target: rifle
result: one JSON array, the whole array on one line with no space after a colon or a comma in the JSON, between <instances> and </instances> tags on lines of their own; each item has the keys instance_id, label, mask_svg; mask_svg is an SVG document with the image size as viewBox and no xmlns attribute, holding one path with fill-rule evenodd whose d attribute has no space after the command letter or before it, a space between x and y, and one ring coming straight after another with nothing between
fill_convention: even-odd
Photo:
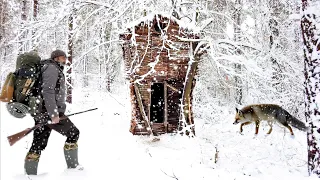
<instances>
[{"instance_id":1,"label":"rifle","mask_svg":"<svg viewBox=\"0 0 320 180\"><path fill-rule=\"evenodd\" d=\"M48 125L48 122L44 123L41 123L34 126L30 128L28 128L22 131L7 137L7 138L11 147L13 145L18 141L22 139L22 138L26 136L33 131L45 125ZM90 111L92 111L97 109L99 108L94 108L92 109L91 109L84 111L79 112L70 114L62 117L62 118L59 119L62 120L66 119L71 116L83 113Z\"/></svg>"}]
</instances>

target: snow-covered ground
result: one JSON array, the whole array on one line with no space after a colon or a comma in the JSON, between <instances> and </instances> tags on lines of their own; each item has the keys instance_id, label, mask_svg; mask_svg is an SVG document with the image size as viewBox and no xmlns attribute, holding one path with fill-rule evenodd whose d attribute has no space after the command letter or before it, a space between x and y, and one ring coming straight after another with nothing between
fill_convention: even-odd
<instances>
[{"instance_id":1,"label":"snow-covered ground","mask_svg":"<svg viewBox=\"0 0 320 180\"><path fill-rule=\"evenodd\" d=\"M294 128L295 138L291 137L286 129L275 126L271 135L265 136L269 128L263 123L258 136L254 136L254 126L245 126L243 135L238 134L239 125L232 125L234 114L225 113L225 118L219 120L217 124L205 124L203 119L195 119L197 137L192 138L170 135L171 134L161 136L161 140L157 142L150 142L151 138L134 136L129 133L130 109L130 101L122 95L88 92L84 93L79 92L74 95L75 102L67 107L69 112L76 112L95 107L100 108L95 111L70 117L81 131L79 143L79 161L84 167L85 171L67 171L63 154L64 137L53 131L46 149L41 156L38 172L41 174L37 176L26 176L23 172L24 158L32 142L32 134L26 137L13 146L9 146L6 137L33 125L33 120L29 117L22 119L15 119L6 112L5 103L1 103L1 180L44 179L55 179L77 180L88 179L92 180L107 179L160 180L172 179L185 180L213 179L230 180L263 180L272 179L309 180L318 178L308 176L306 161L307 157L306 134ZM214 163L216 148L218 152L218 162Z\"/></svg>"}]
</instances>

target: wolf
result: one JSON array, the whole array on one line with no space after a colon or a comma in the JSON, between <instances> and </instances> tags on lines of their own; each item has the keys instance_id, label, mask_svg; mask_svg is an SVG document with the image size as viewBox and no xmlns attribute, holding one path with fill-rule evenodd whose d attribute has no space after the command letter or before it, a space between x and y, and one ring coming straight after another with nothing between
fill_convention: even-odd
<instances>
[{"instance_id":1,"label":"wolf","mask_svg":"<svg viewBox=\"0 0 320 180\"><path fill-rule=\"evenodd\" d=\"M259 127L260 125L260 121L267 121L268 125L270 126L270 130L266 133L269 134L272 132L272 127L274 122L277 122L281 124L285 127L289 129L291 135L295 135L294 134L290 125L302 131L307 131L308 129L304 123L300 121L289 113L284 109L278 105L274 104L253 104L243 107L240 111L237 107L236 110L235 121L232 123L235 125L239 123L241 123L240 128L240 132L241 134L243 130L243 126L250 124L254 122L256 126L255 130L255 134L258 134Z\"/></svg>"}]
</instances>

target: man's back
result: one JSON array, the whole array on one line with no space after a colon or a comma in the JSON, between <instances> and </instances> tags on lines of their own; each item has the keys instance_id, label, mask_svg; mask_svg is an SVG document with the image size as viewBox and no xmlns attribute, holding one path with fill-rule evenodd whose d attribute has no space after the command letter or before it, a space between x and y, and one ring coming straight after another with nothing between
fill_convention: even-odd
<instances>
[{"instance_id":1,"label":"man's back","mask_svg":"<svg viewBox=\"0 0 320 180\"><path fill-rule=\"evenodd\" d=\"M45 107L50 117L59 115L59 112L64 113L66 109L65 98L66 89L65 86L65 78L63 72L63 67L60 67L58 63L52 60L44 60L46 61L50 61L50 63L46 63L42 68L42 80L41 87L42 91L41 91L43 98Z\"/></svg>"}]
</instances>

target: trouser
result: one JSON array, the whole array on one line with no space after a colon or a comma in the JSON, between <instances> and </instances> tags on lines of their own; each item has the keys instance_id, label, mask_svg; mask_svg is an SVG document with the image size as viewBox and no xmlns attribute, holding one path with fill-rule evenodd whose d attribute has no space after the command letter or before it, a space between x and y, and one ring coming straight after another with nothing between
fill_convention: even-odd
<instances>
[{"instance_id":1,"label":"trouser","mask_svg":"<svg viewBox=\"0 0 320 180\"><path fill-rule=\"evenodd\" d=\"M73 124L69 118L65 118L67 119L60 120L60 122L56 124L51 124L45 125L35 130L34 131L33 136L33 140L31 148L29 149L29 153L34 153L40 155L42 151L46 148L52 129L63 135L67 137L66 142L67 143L77 143L79 136L80 133L77 127ZM48 113L42 113L38 115L37 114L34 118L35 122L36 125L41 123L48 122L51 118L46 114ZM60 117L64 116L64 114L60 113Z\"/></svg>"}]
</instances>

